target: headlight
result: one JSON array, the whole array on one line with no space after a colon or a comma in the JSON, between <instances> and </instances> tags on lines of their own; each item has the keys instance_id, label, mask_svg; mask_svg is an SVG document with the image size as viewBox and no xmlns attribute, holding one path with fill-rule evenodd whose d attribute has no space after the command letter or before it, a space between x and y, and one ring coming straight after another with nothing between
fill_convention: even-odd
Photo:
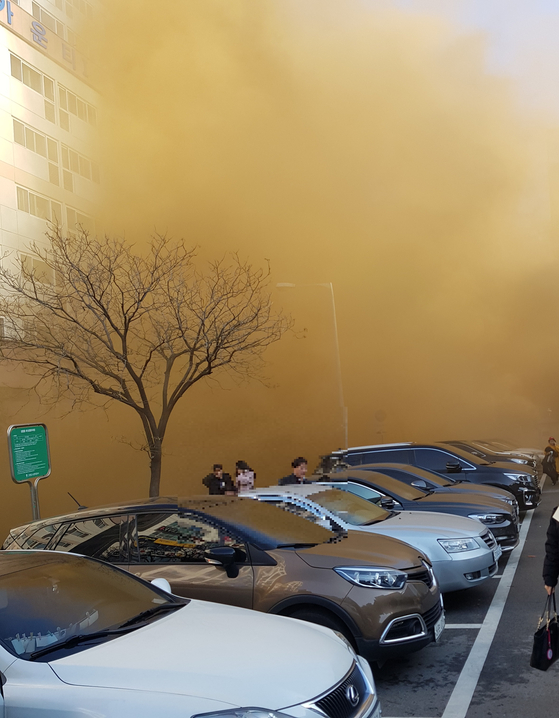
<instances>
[{"instance_id":1,"label":"headlight","mask_svg":"<svg viewBox=\"0 0 559 718\"><path fill-rule=\"evenodd\" d=\"M512 473L507 473L504 475L512 480L522 484L531 484L532 482L531 477L524 474Z\"/></svg>"},{"instance_id":2,"label":"headlight","mask_svg":"<svg viewBox=\"0 0 559 718\"><path fill-rule=\"evenodd\" d=\"M404 587L407 579L407 573L393 569L386 569L370 567L339 567L334 569L339 575L350 582L360 586L373 588L386 589L400 589Z\"/></svg>"},{"instance_id":3,"label":"headlight","mask_svg":"<svg viewBox=\"0 0 559 718\"><path fill-rule=\"evenodd\" d=\"M469 515L469 518L478 520L485 524L500 524L506 521L506 514L496 514L486 513L484 514L473 514Z\"/></svg>"},{"instance_id":4,"label":"headlight","mask_svg":"<svg viewBox=\"0 0 559 718\"><path fill-rule=\"evenodd\" d=\"M475 550L479 549L480 547L474 539L470 538L464 539L450 539L446 540L440 539L438 541L443 548L449 553L461 552Z\"/></svg>"}]
</instances>

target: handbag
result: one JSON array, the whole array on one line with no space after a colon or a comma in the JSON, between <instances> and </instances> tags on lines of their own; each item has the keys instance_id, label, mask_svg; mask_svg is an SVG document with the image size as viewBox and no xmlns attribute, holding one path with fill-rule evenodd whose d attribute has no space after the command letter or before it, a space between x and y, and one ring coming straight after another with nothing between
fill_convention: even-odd
<instances>
[{"instance_id":1,"label":"handbag","mask_svg":"<svg viewBox=\"0 0 559 718\"><path fill-rule=\"evenodd\" d=\"M545 672L559 657L559 629L557 617L555 592L548 596L533 639L533 647L529 666ZM553 614L551 611L553 602Z\"/></svg>"}]
</instances>

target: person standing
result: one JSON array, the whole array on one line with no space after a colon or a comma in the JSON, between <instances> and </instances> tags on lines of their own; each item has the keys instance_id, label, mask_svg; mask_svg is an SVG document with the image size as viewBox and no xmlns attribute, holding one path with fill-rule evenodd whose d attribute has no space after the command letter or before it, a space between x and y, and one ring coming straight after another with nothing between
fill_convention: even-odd
<instances>
[{"instance_id":1,"label":"person standing","mask_svg":"<svg viewBox=\"0 0 559 718\"><path fill-rule=\"evenodd\" d=\"M224 473L222 464L214 464L213 467L212 473L210 473L202 479L202 483L208 488L210 495L221 495L234 493L234 485L230 474Z\"/></svg>"},{"instance_id":2,"label":"person standing","mask_svg":"<svg viewBox=\"0 0 559 718\"><path fill-rule=\"evenodd\" d=\"M307 472L308 464L307 460L303 457L298 457L291 462L293 470L291 474L282 478L278 481L278 485L307 484L312 482L307 481L305 477Z\"/></svg>"},{"instance_id":3,"label":"person standing","mask_svg":"<svg viewBox=\"0 0 559 718\"><path fill-rule=\"evenodd\" d=\"M238 493L244 492L254 488L255 478L255 473L245 461L240 460L236 462L236 485Z\"/></svg>"},{"instance_id":4,"label":"person standing","mask_svg":"<svg viewBox=\"0 0 559 718\"><path fill-rule=\"evenodd\" d=\"M546 592L550 595L555 592L556 587L559 575L559 507L554 507L547 532L547 536L545 546L545 555L543 569L543 576Z\"/></svg>"},{"instance_id":5,"label":"person standing","mask_svg":"<svg viewBox=\"0 0 559 718\"><path fill-rule=\"evenodd\" d=\"M559 478L559 446L558 448L554 437L550 437L548 440L548 445L545 449L545 456L542 462L543 472L550 477L553 485L556 485Z\"/></svg>"}]
</instances>

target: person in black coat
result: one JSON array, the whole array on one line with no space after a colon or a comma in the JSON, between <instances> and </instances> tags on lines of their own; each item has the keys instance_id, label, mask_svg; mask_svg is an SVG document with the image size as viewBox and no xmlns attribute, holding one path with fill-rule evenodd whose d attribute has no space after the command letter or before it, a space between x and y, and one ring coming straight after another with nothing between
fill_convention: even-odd
<instances>
[{"instance_id":1,"label":"person in black coat","mask_svg":"<svg viewBox=\"0 0 559 718\"><path fill-rule=\"evenodd\" d=\"M556 587L559 575L559 507L554 507L547 532L547 537L545 545L545 556L543 568L543 576L546 592L550 595L555 592Z\"/></svg>"},{"instance_id":2,"label":"person in black coat","mask_svg":"<svg viewBox=\"0 0 559 718\"><path fill-rule=\"evenodd\" d=\"M210 495L221 495L235 493L235 488L230 474L223 472L223 466L220 464L214 464L212 473L209 474L203 478L202 482L208 489Z\"/></svg>"},{"instance_id":3,"label":"person in black coat","mask_svg":"<svg viewBox=\"0 0 559 718\"><path fill-rule=\"evenodd\" d=\"M278 480L278 485L306 484L311 482L306 480L305 476L307 471L307 460L303 457L298 457L292 461L293 473Z\"/></svg>"}]
</instances>

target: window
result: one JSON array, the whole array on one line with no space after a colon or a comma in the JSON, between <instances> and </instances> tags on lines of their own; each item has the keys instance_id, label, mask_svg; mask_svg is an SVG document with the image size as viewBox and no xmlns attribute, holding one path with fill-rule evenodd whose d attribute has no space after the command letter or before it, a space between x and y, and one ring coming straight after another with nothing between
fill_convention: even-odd
<instances>
[{"instance_id":1,"label":"window","mask_svg":"<svg viewBox=\"0 0 559 718\"><path fill-rule=\"evenodd\" d=\"M54 81L47 76L42 74L13 54L10 54L11 74L12 76L45 97L45 118L54 123L55 121L54 88Z\"/></svg>"},{"instance_id":2,"label":"window","mask_svg":"<svg viewBox=\"0 0 559 718\"><path fill-rule=\"evenodd\" d=\"M96 110L94 107L80 98L72 92L62 86L59 86L59 103L62 111L69 113L90 124L95 126L97 121Z\"/></svg>"},{"instance_id":3,"label":"window","mask_svg":"<svg viewBox=\"0 0 559 718\"><path fill-rule=\"evenodd\" d=\"M79 154L65 145L61 145L61 153L62 165L64 169L64 185L66 189L73 191L73 181L71 172L78 174L86 179L99 183L99 169L96 164L84 156Z\"/></svg>"},{"instance_id":4,"label":"window","mask_svg":"<svg viewBox=\"0 0 559 718\"><path fill-rule=\"evenodd\" d=\"M68 230L70 234L75 234L75 230L80 228L88 232L94 232L94 223L91 218L69 207L66 208Z\"/></svg>"},{"instance_id":5,"label":"window","mask_svg":"<svg viewBox=\"0 0 559 718\"><path fill-rule=\"evenodd\" d=\"M19 144L24 146L29 149L52 161L57 162L58 152L56 141L37 131L26 125L19 120L13 119L14 141Z\"/></svg>"},{"instance_id":6,"label":"window","mask_svg":"<svg viewBox=\"0 0 559 718\"><path fill-rule=\"evenodd\" d=\"M246 559L245 546L221 527L204 517L179 513L146 513L137 515L137 531L130 561L138 563L205 563L204 553L208 549L219 546L231 547L237 550L238 560L243 563Z\"/></svg>"},{"instance_id":7,"label":"window","mask_svg":"<svg viewBox=\"0 0 559 718\"><path fill-rule=\"evenodd\" d=\"M17 203L18 209L48 221L55 221L60 219L62 215L60 204L22 187L16 186L17 196Z\"/></svg>"},{"instance_id":8,"label":"window","mask_svg":"<svg viewBox=\"0 0 559 718\"><path fill-rule=\"evenodd\" d=\"M54 270L41 260L39 258L20 253L20 258L23 268L32 273L37 281L46 284L54 284Z\"/></svg>"},{"instance_id":9,"label":"window","mask_svg":"<svg viewBox=\"0 0 559 718\"><path fill-rule=\"evenodd\" d=\"M34 524L24 531L25 532L19 536L16 543L22 548L27 549L45 549L61 523L51 524L50 523L39 527Z\"/></svg>"},{"instance_id":10,"label":"window","mask_svg":"<svg viewBox=\"0 0 559 718\"><path fill-rule=\"evenodd\" d=\"M113 563L128 563L128 551L130 526L127 515L116 515L109 517L103 517L102 521L94 518L68 523L60 534L55 550L78 553Z\"/></svg>"},{"instance_id":11,"label":"window","mask_svg":"<svg viewBox=\"0 0 559 718\"><path fill-rule=\"evenodd\" d=\"M354 494L375 503L379 503L382 498L384 498L384 495L372 488L351 482L345 483L340 482L339 484L332 484L337 488L349 491Z\"/></svg>"},{"instance_id":12,"label":"window","mask_svg":"<svg viewBox=\"0 0 559 718\"><path fill-rule=\"evenodd\" d=\"M459 464L463 468L471 468L471 465L463 461L456 456L438 449L432 449L425 448L421 449L415 449L415 462L417 466L440 473L447 473L447 463Z\"/></svg>"},{"instance_id":13,"label":"window","mask_svg":"<svg viewBox=\"0 0 559 718\"><path fill-rule=\"evenodd\" d=\"M64 25L58 21L49 13L39 6L36 2L32 2L32 11L33 17L39 21L43 25L64 39Z\"/></svg>"}]
</instances>

